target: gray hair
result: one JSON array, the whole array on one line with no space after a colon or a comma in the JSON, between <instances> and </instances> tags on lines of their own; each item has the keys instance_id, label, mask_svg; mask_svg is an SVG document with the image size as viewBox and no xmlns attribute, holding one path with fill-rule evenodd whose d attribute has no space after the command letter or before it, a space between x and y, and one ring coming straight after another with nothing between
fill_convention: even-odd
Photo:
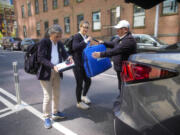
<instances>
[{"instance_id":1,"label":"gray hair","mask_svg":"<svg viewBox=\"0 0 180 135\"><path fill-rule=\"evenodd\" d=\"M50 35L56 33L63 33L62 28L57 24L55 24L51 26L48 30L48 34Z\"/></svg>"}]
</instances>

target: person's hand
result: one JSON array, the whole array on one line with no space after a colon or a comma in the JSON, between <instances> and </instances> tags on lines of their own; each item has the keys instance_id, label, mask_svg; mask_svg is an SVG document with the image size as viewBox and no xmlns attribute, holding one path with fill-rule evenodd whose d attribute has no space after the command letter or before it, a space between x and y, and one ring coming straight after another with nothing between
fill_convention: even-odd
<instances>
[{"instance_id":1,"label":"person's hand","mask_svg":"<svg viewBox=\"0 0 180 135\"><path fill-rule=\"evenodd\" d=\"M99 40L97 41L101 44L104 44L104 41L103 40Z\"/></svg>"},{"instance_id":2,"label":"person's hand","mask_svg":"<svg viewBox=\"0 0 180 135\"><path fill-rule=\"evenodd\" d=\"M52 68L56 71L54 72L59 72L58 69L58 68L59 67L55 66Z\"/></svg>"},{"instance_id":3,"label":"person's hand","mask_svg":"<svg viewBox=\"0 0 180 135\"><path fill-rule=\"evenodd\" d=\"M66 59L70 61L70 63L73 63L74 62L72 56L70 56Z\"/></svg>"},{"instance_id":4,"label":"person's hand","mask_svg":"<svg viewBox=\"0 0 180 135\"><path fill-rule=\"evenodd\" d=\"M86 40L87 42L92 41L92 37L90 35Z\"/></svg>"},{"instance_id":5,"label":"person's hand","mask_svg":"<svg viewBox=\"0 0 180 135\"><path fill-rule=\"evenodd\" d=\"M96 58L100 58L100 52L93 52L92 55L92 57Z\"/></svg>"}]
</instances>

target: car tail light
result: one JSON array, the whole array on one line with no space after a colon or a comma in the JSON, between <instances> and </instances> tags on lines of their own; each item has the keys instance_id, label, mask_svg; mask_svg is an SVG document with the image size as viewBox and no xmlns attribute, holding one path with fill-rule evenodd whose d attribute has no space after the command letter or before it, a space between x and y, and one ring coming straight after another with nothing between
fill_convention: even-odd
<instances>
[{"instance_id":1,"label":"car tail light","mask_svg":"<svg viewBox=\"0 0 180 135\"><path fill-rule=\"evenodd\" d=\"M159 79L163 79L176 76L178 73L175 71L170 70L161 68L160 67L156 67L151 65L146 65L141 63L137 63L133 62L125 61L122 66L122 71L121 76L123 81L127 83L136 83L141 82L154 80Z\"/></svg>"}]
</instances>

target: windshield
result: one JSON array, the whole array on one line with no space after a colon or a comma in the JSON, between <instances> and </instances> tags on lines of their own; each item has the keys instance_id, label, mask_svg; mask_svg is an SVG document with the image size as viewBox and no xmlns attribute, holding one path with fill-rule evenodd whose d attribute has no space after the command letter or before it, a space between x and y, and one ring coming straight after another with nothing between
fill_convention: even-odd
<instances>
[{"instance_id":1,"label":"windshield","mask_svg":"<svg viewBox=\"0 0 180 135\"><path fill-rule=\"evenodd\" d=\"M152 36L152 38L158 42L162 45L166 45L168 44L164 42L155 37Z\"/></svg>"}]
</instances>

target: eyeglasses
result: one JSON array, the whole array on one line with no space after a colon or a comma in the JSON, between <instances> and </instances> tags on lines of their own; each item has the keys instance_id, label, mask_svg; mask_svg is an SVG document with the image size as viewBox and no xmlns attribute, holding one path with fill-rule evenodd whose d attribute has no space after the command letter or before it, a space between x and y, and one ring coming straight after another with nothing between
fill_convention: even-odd
<instances>
[{"instance_id":1,"label":"eyeglasses","mask_svg":"<svg viewBox=\"0 0 180 135\"><path fill-rule=\"evenodd\" d=\"M88 29L90 28L87 26L83 26L83 28Z\"/></svg>"},{"instance_id":2,"label":"eyeglasses","mask_svg":"<svg viewBox=\"0 0 180 135\"><path fill-rule=\"evenodd\" d=\"M61 36L54 36L57 38L61 38Z\"/></svg>"}]
</instances>

